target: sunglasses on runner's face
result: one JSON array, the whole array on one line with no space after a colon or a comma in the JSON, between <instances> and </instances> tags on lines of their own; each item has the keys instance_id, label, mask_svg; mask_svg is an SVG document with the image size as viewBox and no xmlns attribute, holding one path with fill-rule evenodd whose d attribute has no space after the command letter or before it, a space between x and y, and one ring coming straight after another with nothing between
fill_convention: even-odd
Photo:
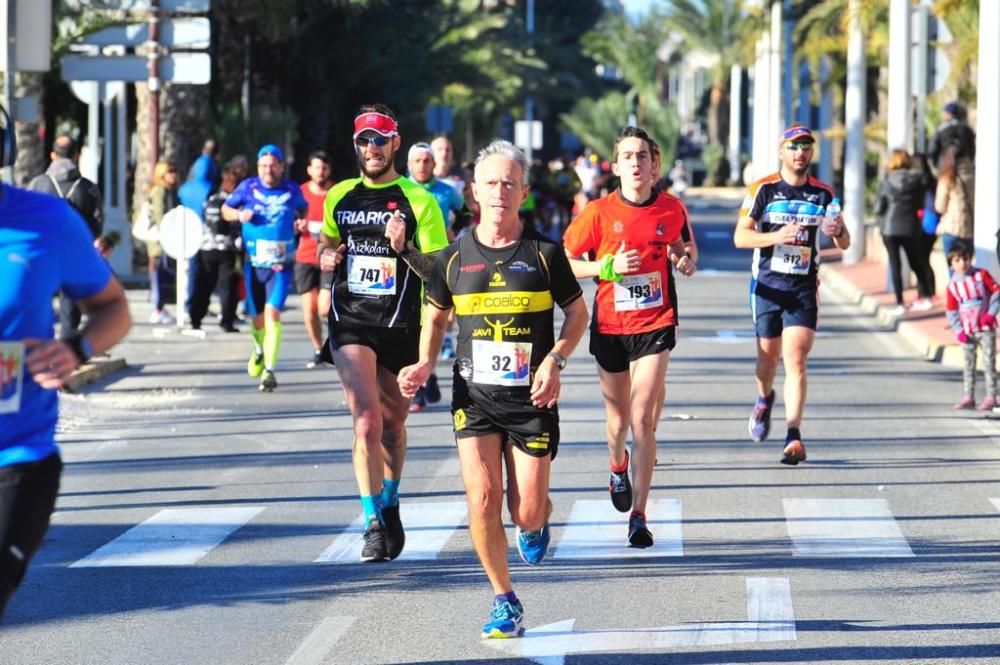
<instances>
[{"instance_id":1,"label":"sunglasses on runner's face","mask_svg":"<svg viewBox=\"0 0 1000 665\"><path fill-rule=\"evenodd\" d=\"M813 150L814 144L810 142L796 142L794 143L786 143L784 147L789 150L795 152Z\"/></svg>"},{"instance_id":2,"label":"sunglasses on runner's face","mask_svg":"<svg viewBox=\"0 0 1000 665\"><path fill-rule=\"evenodd\" d=\"M367 147L370 143L378 147L383 147L390 141L390 137L386 137L378 135L368 137L360 136L355 139L355 143L360 147Z\"/></svg>"}]
</instances>

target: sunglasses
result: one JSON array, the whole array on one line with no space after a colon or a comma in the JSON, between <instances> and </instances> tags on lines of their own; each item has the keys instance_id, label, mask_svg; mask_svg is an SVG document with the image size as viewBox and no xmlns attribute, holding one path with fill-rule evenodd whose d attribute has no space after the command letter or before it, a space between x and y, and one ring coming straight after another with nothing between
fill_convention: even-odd
<instances>
[{"instance_id":1,"label":"sunglasses","mask_svg":"<svg viewBox=\"0 0 1000 665\"><path fill-rule=\"evenodd\" d=\"M386 137L379 135L368 137L358 136L355 140L356 145L360 147L366 147L372 144L378 147L383 147L389 142L391 137Z\"/></svg>"},{"instance_id":2,"label":"sunglasses","mask_svg":"<svg viewBox=\"0 0 1000 665\"><path fill-rule=\"evenodd\" d=\"M786 149L795 152L802 152L812 150L814 146L814 144L810 142L799 142L795 143L786 143L784 146Z\"/></svg>"}]
</instances>

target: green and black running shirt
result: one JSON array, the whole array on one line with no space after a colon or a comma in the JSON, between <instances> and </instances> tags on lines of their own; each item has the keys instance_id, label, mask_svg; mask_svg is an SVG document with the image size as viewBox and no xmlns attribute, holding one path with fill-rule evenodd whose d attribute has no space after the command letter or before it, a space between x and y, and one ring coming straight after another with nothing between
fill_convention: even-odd
<instances>
[{"instance_id":1,"label":"green and black running shirt","mask_svg":"<svg viewBox=\"0 0 1000 665\"><path fill-rule=\"evenodd\" d=\"M327 194L324 205L323 233L346 245L346 256L334 273L330 317L332 325L415 329L419 327L421 279L393 249L384 234L387 221L398 210L406 223L406 240L413 241L422 253L431 253L443 249L448 243L443 216L435 198L423 188L404 177L379 185L365 184L361 177L338 182Z\"/></svg>"},{"instance_id":2,"label":"green and black running shirt","mask_svg":"<svg viewBox=\"0 0 1000 665\"><path fill-rule=\"evenodd\" d=\"M455 241L439 254L427 286L427 301L441 310L454 307L459 330L456 358L457 381L464 381L482 389L530 387L536 369L554 345L553 310L555 303L564 308L583 294L561 247L530 228L525 228L521 240L508 247L495 250L480 243L472 232Z\"/></svg>"}]
</instances>

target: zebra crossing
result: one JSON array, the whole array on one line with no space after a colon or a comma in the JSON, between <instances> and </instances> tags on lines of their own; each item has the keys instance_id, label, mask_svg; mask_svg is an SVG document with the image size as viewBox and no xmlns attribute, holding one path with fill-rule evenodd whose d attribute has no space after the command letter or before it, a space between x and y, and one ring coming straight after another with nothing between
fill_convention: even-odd
<instances>
[{"instance_id":1,"label":"zebra crossing","mask_svg":"<svg viewBox=\"0 0 1000 665\"><path fill-rule=\"evenodd\" d=\"M164 508L72 564L70 568L168 566L194 566L269 508L264 506L213 507L209 508ZM855 557L909 558L916 557L885 499L784 498L782 502L791 555L801 557ZM572 503L565 521L553 520L553 541L548 557L549 561L651 559L684 556L683 513L682 500L675 498L657 498L648 505L649 523L657 539L653 547L645 550L625 548L624 517L605 499L579 499ZM455 536L467 528L467 509L465 501L408 501L403 497L401 515L408 541L399 561L433 561L449 548L464 547L472 554L468 540ZM361 513L339 532L324 550L302 559L323 564L343 564L359 562L363 531L363 517ZM1000 498L989 499L1000 511Z\"/></svg>"}]
</instances>

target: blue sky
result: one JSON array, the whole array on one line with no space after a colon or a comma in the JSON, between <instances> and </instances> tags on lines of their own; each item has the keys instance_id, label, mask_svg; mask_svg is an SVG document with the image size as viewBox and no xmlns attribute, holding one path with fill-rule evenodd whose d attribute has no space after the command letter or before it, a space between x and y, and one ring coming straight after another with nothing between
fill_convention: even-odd
<instances>
[{"instance_id":1,"label":"blue sky","mask_svg":"<svg viewBox=\"0 0 1000 665\"><path fill-rule=\"evenodd\" d=\"M626 14L630 16L641 16L647 12L649 8L655 5L660 4L660 0L624 0Z\"/></svg>"}]
</instances>

